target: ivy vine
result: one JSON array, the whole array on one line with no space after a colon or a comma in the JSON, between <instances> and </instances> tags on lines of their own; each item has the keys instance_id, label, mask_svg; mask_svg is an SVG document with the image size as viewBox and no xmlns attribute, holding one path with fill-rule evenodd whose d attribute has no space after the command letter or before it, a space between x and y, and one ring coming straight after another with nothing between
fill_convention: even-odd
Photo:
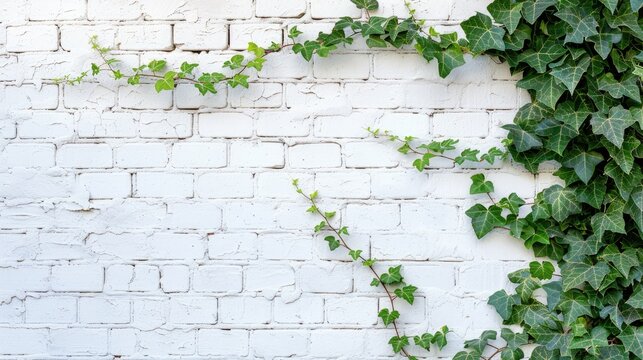
<instances>
[{"instance_id":1,"label":"ivy vine","mask_svg":"<svg viewBox=\"0 0 643 360\"><path fill-rule=\"evenodd\" d=\"M222 72L198 72L198 64L184 63L177 69L168 69L165 60L154 60L126 73L116 67L116 60L93 37L92 45L103 61L77 76L66 76L58 81L76 85L89 76L105 72L134 86L146 79L153 80L157 91L173 90L178 82L192 83L201 94L217 94L217 86L248 87L249 70L260 71L269 54L290 48L309 62L314 56L327 57L340 46L351 45L355 36L362 36L370 48L413 46L426 61L437 60L439 75L446 78L453 69L465 63L464 54L492 56L508 64L513 74L523 73L516 86L528 90L533 101L519 110L513 123L503 127L508 131L506 150L494 148L483 154L472 148L451 156L456 140L433 141L422 145L413 137L400 137L375 129L368 129L373 136L383 136L399 144L398 151L416 157L412 164L420 171L427 170L432 158L441 157L460 164L510 158L535 174L542 163L554 161L561 166L555 173L565 184L546 188L530 203L515 194L496 200L493 184L481 174L473 175L470 194L485 194L489 201L466 210L478 238L498 229L509 232L539 256L556 260L561 274L556 274L552 262L531 262L528 268L508 274L516 292L496 291L488 300L507 325L518 325L524 331L517 333L508 328L501 329L502 347L490 342L498 337L497 331L484 331L479 338L465 341L465 349L454 356L456 360L525 358L525 346L532 343L531 359L643 359L643 266L643 183L643 114L640 95L643 72L643 29L639 15L643 0L495 0L486 8L491 16L479 13L461 23L466 38L459 38L456 33L439 33L418 19L408 3L409 18L372 16L369 12L378 9L377 0L350 0L366 13L365 20L342 17L328 33L321 32L316 39L298 43L298 27L288 29L289 44L272 44L266 49L250 42L247 55L237 54L224 63ZM330 233L325 238L331 250L344 247L354 261L361 261L374 275L372 286L382 286L391 304L378 315L395 332L389 343L395 352L409 359L416 359L408 349L412 343L428 350L434 344L441 349L446 343L447 328L413 337L405 335L396 324L399 314L394 302L401 300L413 304L416 287L404 282L400 266L388 268L382 275L375 270L376 259L363 258L361 250L351 248L347 242L348 228L330 225L334 212L321 211L316 204L317 192L306 195L295 180L296 190L312 204L308 210L324 219L313 231ZM545 303L533 294L540 288L547 294Z\"/></svg>"}]
</instances>

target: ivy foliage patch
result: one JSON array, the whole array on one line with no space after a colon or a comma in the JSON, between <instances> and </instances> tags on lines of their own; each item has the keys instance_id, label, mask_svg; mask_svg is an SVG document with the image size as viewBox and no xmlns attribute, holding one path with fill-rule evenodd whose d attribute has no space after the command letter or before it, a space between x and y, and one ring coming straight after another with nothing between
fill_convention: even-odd
<instances>
[{"instance_id":1,"label":"ivy foliage patch","mask_svg":"<svg viewBox=\"0 0 643 360\"><path fill-rule=\"evenodd\" d=\"M507 276L515 286L515 292L497 291L488 299L506 325L518 325L523 331L487 331L465 343L465 349L455 355L454 360L485 359L523 359L525 345L532 345L531 359L643 359L643 288L641 284L643 252L643 111L641 107L642 48L643 30L639 16L643 0L495 0L487 7L489 15L478 13L462 23L465 39L454 33L439 33L415 17L415 12L408 4L409 18L373 16L369 12L378 9L378 0L350 0L367 14L361 21L348 17L340 18L330 32L321 32L315 40L296 42L301 32L294 26L287 31L291 44L271 44L265 48L251 42L245 53L232 56L219 72L199 72L198 64L184 63L170 70L165 60L155 60L128 71L119 68L117 60L94 37L91 43L103 61L77 76L66 76L59 81L72 85L104 72L133 85L151 81L158 92L171 90L180 82L192 83L201 94L216 94L218 86L249 87L250 71L261 71L268 55L289 48L307 60L329 56L339 47L351 45L355 36L363 37L370 48L413 46L424 59L437 62L440 76L445 77L465 62L464 54L493 56L508 64L512 72L523 74L517 86L528 91L533 101L519 110L513 123L503 127L507 132L506 149L492 148L486 154L470 148L452 156L457 140L448 139L416 145L417 139L392 135L372 128L370 132L399 144L398 151L415 157L412 165L420 171L426 170L434 158L447 159L460 166L510 157L534 174L544 162L556 162L561 166L555 173L565 185L554 185L531 199L522 199L515 193L497 200L494 185L481 174L472 176L471 194L482 195L486 201L467 209L475 234L481 238L493 231L506 231L521 241L538 256L557 262L558 270L551 261L536 262ZM389 267L383 274L375 270L376 259L364 258L362 250L350 248L346 240L348 229L329 225L334 212L322 212L316 205L317 192L305 196L312 204L309 210L325 219L313 231L330 233L324 238L331 250L345 248L353 261L359 261L375 275L370 285L384 288L391 305L378 313L383 323L395 332L388 342L394 351L409 359L418 359L406 349L412 345L426 349L445 346L448 329L413 336L405 335L395 322L401 314L395 308L395 301L414 302L417 287L405 283L400 266ZM533 294L544 291L546 299Z\"/></svg>"}]
</instances>

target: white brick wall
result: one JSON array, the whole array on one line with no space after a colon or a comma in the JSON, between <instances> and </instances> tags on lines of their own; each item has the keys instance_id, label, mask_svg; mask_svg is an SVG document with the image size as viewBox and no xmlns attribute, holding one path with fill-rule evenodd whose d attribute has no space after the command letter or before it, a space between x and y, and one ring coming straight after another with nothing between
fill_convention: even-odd
<instances>
[{"instance_id":1,"label":"white brick wall","mask_svg":"<svg viewBox=\"0 0 643 360\"><path fill-rule=\"evenodd\" d=\"M271 55L264 71L248 89L231 89L203 98L188 84L158 95L150 85L133 87L104 78L75 87L54 85L53 78L98 60L88 52L87 37L96 33L103 44L117 47L119 58L132 67L155 58L168 58L171 63L202 62L209 71L216 71L224 59L253 41L263 45L283 42L286 28L297 24L311 38L341 16L362 16L348 0L17 0L0 2L0 339L0 359L47 358L271 359L390 358L389 335L375 316L382 305L382 293L369 285L372 274L348 262L345 252L331 252L310 227L320 220L305 212L307 205L291 190L290 180L297 177L306 189L318 188L324 205L338 211L337 219L352 230L348 240L386 265L403 263L405 277L420 288L416 306L405 310L401 320L410 331L434 330L445 323L455 331L441 357L448 357L460 348L462 340L501 322L485 303L488 294L506 285L505 274L531 259L520 243L499 232L481 241L475 239L464 212L475 199L467 194L470 174L482 170L460 167L436 160L431 172L419 174L391 144L369 138L364 128L373 126L424 139L454 137L461 140L460 148L497 146L504 133L498 126L508 122L525 98L504 66L482 58L472 59L446 79L439 79L435 63L427 64L409 50L369 50L360 42L329 57L308 63L290 54ZM410 1L431 25L451 26L485 7L489 0ZM553 180L548 173L536 178L507 163L483 169L501 194L514 191L527 198ZM403 0L381 0L381 15L404 15Z\"/></svg>"}]
</instances>

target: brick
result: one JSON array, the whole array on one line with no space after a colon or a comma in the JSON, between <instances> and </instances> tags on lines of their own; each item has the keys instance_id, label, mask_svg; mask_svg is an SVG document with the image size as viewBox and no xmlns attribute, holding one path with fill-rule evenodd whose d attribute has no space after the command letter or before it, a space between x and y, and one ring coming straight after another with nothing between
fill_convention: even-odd
<instances>
[{"instance_id":1,"label":"brick","mask_svg":"<svg viewBox=\"0 0 643 360\"><path fill-rule=\"evenodd\" d=\"M303 296L294 301L288 301L280 297L275 300L274 305L274 319L277 323L288 324L316 324L324 322L324 299L320 297Z\"/></svg>"},{"instance_id":2,"label":"brick","mask_svg":"<svg viewBox=\"0 0 643 360\"><path fill-rule=\"evenodd\" d=\"M170 299L170 304L169 321L175 324L213 324L217 322L217 298L209 297L174 297Z\"/></svg>"},{"instance_id":3,"label":"brick","mask_svg":"<svg viewBox=\"0 0 643 360\"><path fill-rule=\"evenodd\" d=\"M364 173L356 172L347 173L343 172L335 172L331 173L318 173L315 180L315 188L319 190L322 195L326 197L341 198L346 198L365 199L370 197L371 193L371 179L369 175Z\"/></svg>"},{"instance_id":4,"label":"brick","mask_svg":"<svg viewBox=\"0 0 643 360\"><path fill-rule=\"evenodd\" d=\"M371 192L373 197L381 199L391 198L396 199L409 199L422 198L428 196L429 182L429 175L426 173L421 173L414 169L403 172L371 173Z\"/></svg>"},{"instance_id":5,"label":"brick","mask_svg":"<svg viewBox=\"0 0 643 360\"><path fill-rule=\"evenodd\" d=\"M377 323L378 301L376 298L366 298L343 297L339 298L333 298L327 299L325 305L327 321L331 324L356 325L373 325Z\"/></svg>"},{"instance_id":6,"label":"brick","mask_svg":"<svg viewBox=\"0 0 643 360\"><path fill-rule=\"evenodd\" d=\"M259 229L263 230L275 227L276 223L274 213L277 205L269 203L245 203L236 202L232 203L228 203L224 208L224 222L225 226L231 229Z\"/></svg>"},{"instance_id":7,"label":"brick","mask_svg":"<svg viewBox=\"0 0 643 360\"><path fill-rule=\"evenodd\" d=\"M260 266L250 266L245 269L245 290L250 291L277 291L282 288L287 286L294 285L295 279L295 275L293 269L287 265L262 265Z\"/></svg>"},{"instance_id":8,"label":"brick","mask_svg":"<svg viewBox=\"0 0 643 360\"><path fill-rule=\"evenodd\" d=\"M85 173L78 176L78 183L90 192L90 198L93 199L125 198L131 196L131 175L128 173Z\"/></svg>"},{"instance_id":9,"label":"brick","mask_svg":"<svg viewBox=\"0 0 643 360\"><path fill-rule=\"evenodd\" d=\"M117 35L120 50L170 50L173 48L172 35L172 27L169 25L161 24L151 25L152 24L143 26L137 25L127 25L119 27Z\"/></svg>"},{"instance_id":10,"label":"brick","mask_svg":"<svg viewBox=\"0 0 643 360\"><path fill-rule=\"evenodd\" d=\"M0 305L0 323L5 324L19 324L23 322L23 315L25 312L25 306L23 301L14 298Z\"/></svg>"},{"instance_id":11,"label":"brick","mask_svg":"<svg viewBox=\"0 0 643 360\"><path fill-rule=\"evenodd\" d=\"M51 274L51 286L54 291L58 291L65 292L69 291L80 292L99 292L103 290L104 272L103 266L98 265L60 265L52 267Z\"/></svg>"},{"instance_id":12,"label":"brick","mask_svg":"<svg viewBox=\"0 0 643 360\"><path fill-rule=\"evenodd\" d=\"M133 2L126 0L118 0L107 2L100 0L88 0L88 20L134 20L142 15L141 8L139 2Z\"/></svg>"},{"instance_id":13,"label":"brick","mask_svg":"<svg viewBox=\"0 0 643 360\"><path fill-rule=\"evenodd\" d=\"M132 315L133 317L131 325L146 332L156 329L167 323L167 319L169 312L169 303L167 298L157 299L138 298L132 301L132 308L133 306ZM150 335L153 340L155 335ZM139 337L139 346L141 341Z\"/></svg>"},{"instance_id":14,"label":"brick","mask_svg":"<svg viewBox=\"0 0 643 360\"><path fill-rule=\"evenodd\" d=\"M291 167L296 168L327 168L340 167L342 164L340 144L327 143L323 144L300 144L289 147L289 159Z\"/></svg>"},{"instance_id":15,"label":"brick","mask_svg":"<svg viewBox=\"0 0 643 360\"><path fill-rule=\"evenodd\" d=\"M333 56L325 58L319 57L314 58L314 65L313 69L315 78L324 79L368 79L370 74L370 66L371 62L369 54L334 54Z\"/></svg>"},{"instance_id":16,"label":"brick","mask_svg":"<svg viewBox=\"0 0 643 360\"><path fill-rule=\"evenodd\" d=\"M227 162L227 146L223 143L189 143L177 143L173 145L171 161L172 166L178 168L216 168L225 167Z\"/></svg>"},{"instance_id":17,"label":"brick","mask_svg":"<svg viewBox=\"0 0 643 360\"><path fill-rule=\"evenodd\" d=\"M131 143L122 145L114 149L115 157L115 166L123 168L139 168L164 167L168 162L168 150L165 144L157 143Z\"/></svg>"},{"instance_id":18,"label":"brick","mask_svg":"<svg viewBox=\"0 0 643 360\"><path fill-rule=\"evenodd\" d=\"M378 204L374 205L350 204L346 208L346 219L347 223L350 223L352 228L362 230L381 230L395 228L400 224L400 208L398 204Z\"/></svg>"},{"instance_id":19,"label":"brick","mask_svg":"<svg viewBox=\"0 0 643 360\"><path fill-rule=\"evenodd\" d=\"M198 332L198 354L201 355L226 356L244 356L248 354L249 342L249 333L245 330L231 330L209 329L200 329Z\"/></svg>"},{"instance_id":20,"label":"brick","mask_svg":"<svg viewBox=\"0 0 643 360\"><path fill-rule=\"evenodd\" d=\"M359 357L364 350L364 332L359 330L316 330L311 332L311 336L310 355L317 357L339 357L343 356L354 357Z\"/></svg>"},{"instance_id":21,"label":"brick","mask_svg":"<svg viewBox=\"0 0 643 360\"><path fill-rule=\"evenodd\" d=\"M208 254L211 259L244 260L257 259L257 234L251 233L222 233L208 236Z\"/></svg>"},{"instance_id":22,"label":"brick","mask_svg":"<svg viewBox=\"0 0 643 360\"><path fill-rule=\"evenodd\" d=\"M362 12L354 6L354 5L341 0L311 0L311 14L314 19L333 18L338 18L346 16L355 18L361 16Z\"/></svg>"},{"instance_id":23,"label":"brick","mask_svg":"<svg viewBox=\"0 0 643 360\"><path fill-rule=\"evenodd\" d=\"M311 174L297 173L285 173L280 171L278 172L269 172L257 174L257 196L264 198L299 198L300 195L292 191L292 183L293 179L298 179L300 186L304 188L313 188L313 177Z\"/></svg>"},{"instance_id":24,"label":"brick","mask_svg":"<svg viewBox=\"0 0 643 360\"><path fill-rule=\"evenodd\" d=\"M64 86L64 99L63 101L66 108L79 109L95 109L102 110L114 107L116 104L116 89L101 84L91 83L83 83L81 84L71 86L67 85Z\"/></svg>"},{"instance_id":25,"label":"brick","mask_svg":"<svg viewBox=\"0 0 643 360\"><path fill-rule=\"evenodd\" d=\"M284 165L284 145L281 143L267 142L233 142L230 146L230 166L245 168L250 167L282 168Z\"/></svg>"},{"instance_id":26,"label":"brick","mask_svg":"<svg viewBox=\"0 0 643 360\"><path fill-rule=\"evenodd\" d=\"M254 190L254 179L252 174L242 173L206 173L198 177L196 181L196 193L199 197L206 198L252 198Z\"/></svg>"},{"instance_id":27,"label":"brick","mask_svg":"<svg viewBox=\"0 0 643 360\"><path fill-rule=\"evenodd\" d=\"M173 202L167 205L167 224L173 228L180 229L204 229L213 230L221 227L222 219L222 213L221 206L217 204L198 202Z\"/></svg>"},{"instance_id":28,"label":"brick","mask_svg":"<svg viewBox=\"0 0 643 360\"><path fill-rule=\"evenodd\" d=\"M242 272L241 267L236 266L210 265L204 265L196 268L193 275L192 288L198 292L225 292L236 293L241 292L241 286ZM223 299L221 304L223 306Z\"/></svg>"},{"instance_id":29,"label":"brick","mask_svg":"<svg viewBox=\"0 0 643 360\"><path fill-rule=\"evenodd\" d=\"M456 136L461 137L483 137L487 135L489 131L489 115L485 112L470 112L468 113L439 113L433 114L433 135L438 136L452 137Z\"/></svg>"},{"instance_id":30,"label":"brick","mask_svg":"<svg viewBox=\"0 0 643 360\"><path fill-rule=\"evenodd\" d=\"M253 135L253 120L251 116L240 113L224 113L218 112L216 113L204 113L198 115L198 126L199 136L205 137L245 138Z\"/></svg>"},{"instance_id":31,"label":"brick","mask_svg":"<svg viewBox=\"0 0 643 360\"><path fill-rule=\"evenodd\" d=\"M41 353L46 353L49 342L48 337L49 329L35 329L13 328L0 328L0 336L5 339L14 339L11 341L4 341L0 343L0 353L14 355Z\"/></svg>"},{"instance_id":32,"label":"brick","mask_svg":"<svg viewBox=\"0 0 643 360\"><path fill-rule=\"evenodd\" d=\"M271 316L271 302L261 297L222 297L219 301L219 315L220 323L225 324L266 324L270 322Z\"/></svg>"},{"instance_id":33,"label":"brick","mask_svg":"<svg viewBox=\"0 0 643 360\"><path fill-rule=\"evenodd\" d=\"M54 51L58 49L58 27L54 25L29 25L25 26L11 26L7 28L6 33L7 42L6 43L6 47L7 51L12 52L43 51Z\"/></svg>"},{"instance_id":34,"label":"brick","mask_svg":"<svg viewBox=\"0 0 643 360\"><path fill-rule=\"evenodd\" d=\"M307 3L305 0L257 0L256 5L256 15L259 17L279 17L283 18L296 17L302 17L306 11Z\"/></svg>"},{"instance_id":35,"label":"brick","mask_svg":"<svg viewBox=\"0 0 643 360\"><path fill-rule=\"evenodd\" d=\"M194 354L196 350L196 330L178 330L158 330L145 332L141 332L138 337L141 354L148 355L155 357L169 355L187 355Z\"/></svg>"},{"instance_id":36,"label":"brick","mask_svg":"<svg viewBox=\"0 0 643 360\"><path fill-rule=\"evenodd\" d=\"M282 330L259 330L253 332L250 339L252 346L251 348L254 355L259 358L271 358L279 356L290 357L302 356L307 353L308 341L308 336L305 332Z\"/></svg>"},{"instance_id":37,"label":"brick","mask_svg":"<svg viewBox=\"0 0 643 360\"><path fill-rule=\"evenodd\" d=\"M293 112L261 112L258 117L256 126L257 136L306 136L309 134L311 125L311 120L306 114Z\"/></svg>"},{"instance_id":38,"label":"brick","mask_svg":"<svg viewBox=\"0 0 643 360\"><path fill-rule=\"evenodd\" d=\"M223 24L213 24L206 21L202 21L195 23L177 23L174 27L174 44L179 48L183 50L190 51L217 50L225 49L228 44L228 27Z\"/></svg>"},{"instance_id":39,"label":"brick","mask_svg":"<svg viewBox=\"0 0 643 360\"><path fill-rule=\"evenodd\" d=\"M32 85L25 85L21 86L8 86L4 88L5 104L2 105L9 107L7 109L55 109L58 105L58 86L54 85L44 85L38 88Z\"/></svg>"},{"instance_id":40,"label":"brick","mask_svg":"<svg viewBox=\"0 0 643 360\"><path fill-rule=\"evenodd\" d=\"M21 138L29 139L60 138L71 137L74 133L74 118L72 114L67 113L47 112L34 112L31 117L18 124L18 133Z\"/></svg>"},{"instance_id":41,"label":"brick","mask_svg":"<svg viewBox=\"0 0 643 360\"><path fill-rule=\"evenodd\" d=\"M172 107L173 100L172 97L172 92L168 91L157 93L152 85L141 85L137 86L121 86L118 90L118 102L121 107L127 109L143 110L148 109L168 109Z\"/></svg>"},{"instance_id":42,"label":"brick","mask_svg":"<svg viewBox=\"0 0 643 360\"><path fill-rule=\"evenodd\" d=\"M298 283L303 292L322 293L345 293L350 292L353 286L352 267L345 265L340 265L334 264L332 265L305 265L301 267L298 274L299 276Z\"/></svg>"},{"instance_id":43,"label":"brick","mask_svg":"<svg viewBox=\"0 0 643 360\"><path fill-rule=\"evenodd\" d=\"M84 297L79 299L79 322L90 324L125 324L130 322L130 303L128 299L112 298L94 298Z\"/></svg>"},{"instance_id":44,"label":"brick","mask_svg":"<svg viewBox=\"0 0 643 360\"><path fill-rule=\"evenodd\" d=\"M190 275L188 266L176 265L168 265L161 268L161 273L160 284L163 291L167 293L174 292L187 292L189 288L190 281L189 280Z\"/></svg>"},{"instance_id":45,"label":"brick","mask_svg":"<svg viewBox=\"0 0 643 360\"><path fill-rule=\"evenodd\" d=\"M73 297L53 297L36 298L28 297L25 302L26 316L25 323L54 323L59 324L72 323L76 322L77 303L77 299Z\"/></svg>"},{"instance_id":46,"label":"brick","mask_svg":"<svg viewBox=\"0 0 643 360\"><path fill-rule=\"evenodd\" d=\"M312 240L310 236L293 236L285 234L262 234L259 238L260 249L259 250L260 257L264 259L277 260L307 260L311 258L312 249L311 242Z\"/></svg>"},{"instance_id":47,"label":"brick","mask_svg":"<svg viewBox=\"0 0 643 360\"><path fill-rule=\"evenodd\" d=\"M135 196L140 197L172 197L187 198L193 196L193 175L181 173L152 173L138 172L136 176Z\"/></svg>"},{"instance_id":48,"label":"brick","mask_svg":"<svg viewBox=\"0 0 643 360\"><path fill-rule=\"evenodd\" d=\"M183 234L161 233L149 235L137 233L123 234L118 234L107 233L103 234L91 234L87 240L87 244L94 252L102 254L106 256L132 260L153 258L158 259L194 259L201 258L204 254L204 245L200 236L196 234Z\"/></svg>"},{"instance_id":49,"label":"brick","mask_svg":"<svg viewBox=\"0 0 643 360\"><path fill-rule=\"evenodd\" d=\"M458 227L458 210L457 206L430 201L428 202L402 204L401 209L401 225L404 230L414 231L437 230L452 230Z\"/></svg>"},{"instance_id":50,"label":"brick","mask_svg":"<svg viewBox=\"0 0 643 360\"><path fill-rule=\"evenodd\" d=\"M106 47L115 48L116 28L111 25L65 25L67 24L60 26L60 42L61 48L67 51L87 52L92 51L89 41L91 36L96 35L101 45Z\"/></svg>"},{"instance_id":51,"label":"brick","mask_svg":"<svg viewBox=\"0 0 643 360\"><path fill-rule=\"evenodd\" d=\"M112 150L110 146L105 144L67 144L62 146L58 149L56 163L62 167L85 168L108 168L112 167Z\"/></svg>"},{"instance_id":52,"label":"brick","mask_svg":"<svg viewBox=\"0 0 643 360\"><path fill-rule=\"evenodd\" d=\"M190 114L180 113L142 113L140 119L140 135L144 138L184 138L192 136L192 117Z\"/></svg>"},{"instance_id":53,"label":"brick","mask_svg":"<svg viewBox=\"0 0 643 360\"><path fill-rule=\"evenodd\" d=\"M346 166L350 168L366 168L389 167L394 167L400 163L401 155L392 150L390 144L372 142L353 142L344 144L343 149L345 158Z\"/></svg>"},{"instance_id":54,"label":"brick","mask_svg":"<svg viewBox=\"0 0 643 360\"><path fill-rule=\"evenodd\" d=\"M177 84L174 93L176 107L179 109L208 109L215 108L217 109L226 107L227 103L227 88L222 86L217 89L217 94L213 94L209 93L205 95L201 95L195 87L191 84Z\"/></svg>"},{"instance_id":55,"label":"brick","mask_svg":"<svg viewBox=\"0 0 643 360\"><path fill-rule=\"evenodd\" d=\"M80 114L77 125L77 132L79 137L84 138L132 138L137 136L138 132L138 115L130 113L121 113L105 112L101 113L94 111L87 111Z\"/></svg>"},{"instance_id":56,"label":"brick","mask_svg":"<svg viewBox=\"0 0 643 360\"><path fill-rule=\"evenodd\" d=\"M9 167L29 167L46 168L54 166L55 160L55 146L52 144L40 144L18 143L8 144L4 149L1 156L4 164Z\"/></svg>"},{"instance_id":57,"label":"brick","mask_svg":"<svg viewBox=\"0 0 643 360\"><path fill-rule=\"evenodd\" d=\"M105 282L105 286L106 290L117 291L153 291L159 289L159 270L156 266L140 265L113 265L106 269Z\"/></svg>"},{"instance_id":58,"label":"brick","mask_svg":"<svg viewBox=\"0 0 643 360\"><path fill-rule=\"evenodd\" d=\"M230 48L234 50L245 50L247 47L249 42L253 42L261 46L268 46L273 42L278 44L282 44L282 32L280 24L251 24L239 23L230 25Z\"/></svg>"}]
</instances>

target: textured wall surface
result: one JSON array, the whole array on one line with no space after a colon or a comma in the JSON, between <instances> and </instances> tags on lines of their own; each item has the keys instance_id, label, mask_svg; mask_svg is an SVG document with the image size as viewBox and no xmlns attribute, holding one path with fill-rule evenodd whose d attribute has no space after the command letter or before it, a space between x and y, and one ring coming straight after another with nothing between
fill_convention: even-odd
<instances>
[{"instance_id":1,"label":"textured wall surface","mask_svg":"<svg viewBox=\"0 0 643 360\"><path fill-rule=\"evenodd\" d=\"M447 79L438 78L436 64L427 64L412 51L368 50L361 41L327 59L306 62L291 53L271 55L264 70L248 89L233 89L203 98L190 85L157 95L149 84L134 88L103 77L76 87L53 85L52 78L87 68L98 57L89 51L88 36L97 34L102 44L114 47L125 68L162 57L177 65L187 59L214 70L251 40L263 45L284 40L284 30L295 24L311 38L341 16L362 16L348 0L0 0L0 359L124 358L191 359L369 359L393 357L386 340L392 335L376 318L383 294L370 286L369 272L347 261L346 254L329 253L325 243L312 235L311 227L320 220L304 212L308 205L291 190L291 178L298 178L305 189L319 188L325 209L339 209L338 218L351 229L350 241L387 265L403 263L406 279L420 288L421 298L401 318L404 328L417 333L446 324L454 330L448 348L431 356L447 357L460 348L463 338L500 325L500 319L485 302L489 294L506 285L505 274L530 260L529 251L500 231L478 242L463 211L480 198L468 196L469 177L481 166L456 167L436 161L431 172L419 174L391 144L368 137L364 127L373 126L424 139L456 137L463 147L485 148L498 145L504 134L498 126L509 121L528 95L517 90L507 67L486 58L471 59ZM486 7L488 0L414 0L419 16L440 27L456 29L461 20ZM507 162L482 169L496 184L499 195L515 192L528 198L553 181L549 173L535 177ZM380 13L404 15L403 0L385 0Z\"/></svg>"}]
</instances>

